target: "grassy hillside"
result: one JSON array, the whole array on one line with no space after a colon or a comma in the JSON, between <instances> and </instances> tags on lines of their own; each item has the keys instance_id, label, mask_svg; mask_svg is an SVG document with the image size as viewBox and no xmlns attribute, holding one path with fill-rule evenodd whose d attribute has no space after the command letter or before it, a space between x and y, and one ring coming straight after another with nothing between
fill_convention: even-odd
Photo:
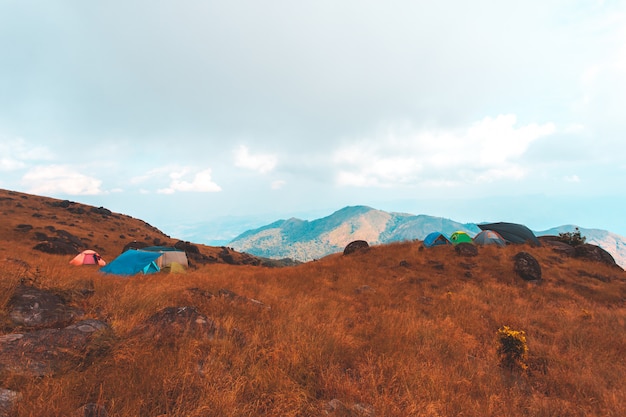
<instances>
[{"instance_id":1,"label":"grassy hillside","mask_svg":"<svg viewBox=\"0 0 626 417\"><path fill-rule=\"evenodd\" d=\"M460 416L626 416L626 392L621 384L626 370L626 277L624 271L604 265L560 257L549 249L524 246L480 247L478 257L459 257L451 246L423 250L419 242L382 245L348 256L338 254L301 265L276 269L249 265L203 264L183 275L158 274L128 278L106 277L91 267L70 267L68 256L42 254L27 247L18 232L3 238L0 254L0 322L3 335L14 331L5 311L9 295L21 280L63 293L89 317L107 321L113 330L98 336L96 343L79 359L80 366L47 378L28 378L0 372L0 386L23 393L15 411L17 416L66 416L88 401L104 405L110 416ZM214 321L219 330L214 339L199 339L191 332L166 343L136 337L134 329L148 317L167 306L193 306ZM505 326L525 332L529 354L516 366L506 366L498 352L498 330ZM542 266L543 282L527 283L514 273L512 257L521 250L531 253ZM79 282L92 281L94 292L90 298L71 296ZM20 215L18 209L1 218L3 227L7 218ZM108 230L109 239L127 231ZM116 246L97 242L103 249L114 251Z\"/></svg>"},{"instance_id":2,"label":"grassy hillside","mask_svg":"<svg viewBox=\"0 0 626 417\"><path fill-rule=\"evenodd\" d=\"M155 227L143 221L123 214L113 213L104 207L94 207L71 201L55 199L0 189L0 259L10 253L31 252L33 247L46 242L67 241L76 249L76 253L85 249L97 250L105 260L110 261L119 255L127 244L138 242L148 245L163 245L172 246L180 240L165 234ZM198 261L240 263L259 262L250 256L222 248L199 245L194 245L198 250ZM33 251L38 257L43 252Z\"/></svg>"}]
</instances>

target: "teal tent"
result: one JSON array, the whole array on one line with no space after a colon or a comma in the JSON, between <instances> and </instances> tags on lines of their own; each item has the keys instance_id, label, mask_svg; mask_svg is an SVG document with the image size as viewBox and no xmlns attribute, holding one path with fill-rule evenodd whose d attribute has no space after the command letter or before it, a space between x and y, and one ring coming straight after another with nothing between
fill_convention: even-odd
<instances>
[{"instance_id":1,"label":"teal tent","mask_svg":"<svg viewBox=\"0 0 626 417\"><path fill-rule=\"evenodd\" d=\"M119 275L134 275L138 273L148 274L160 271L160 269L155 261L161 256L161 253L155 252L147 252L135 250L127 250L99 270L105 273Z\"/></svg>"},{"instance_id":2,"label":"teal tent","mask_svg":"<svg viewBox=\"0 0 626 417\"><path fill-rule=\"evenodd\" d=\"M426 236L423 242L425 247L430 247L442 245L450 245L452 244L446 236L439 232L432 232Z\"/></svg>"}]
</instances>

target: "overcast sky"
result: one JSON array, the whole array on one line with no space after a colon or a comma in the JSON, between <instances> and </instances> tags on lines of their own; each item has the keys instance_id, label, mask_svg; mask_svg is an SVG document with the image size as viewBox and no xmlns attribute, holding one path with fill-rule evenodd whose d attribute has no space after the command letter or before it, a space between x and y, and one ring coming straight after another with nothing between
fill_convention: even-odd
<instances>
[{"instance_id":1,"label":"overcast sky","mask_svg":"<svg viewBox=\"0 0 626 417\"><path fill-rule=\"evenodd\" d=\"M385 210L440 216L463 222L512 221L540 230L564 224L606 229L626 236L626 114L626 2L606 0L476 1L265 0L129 1L0 0L0 188L83 202L140 218L167 232L175 223L208 222L230 216L268 220L291 217L323 217L345 206L362 204Z\"/></svg>"}]
</instances>

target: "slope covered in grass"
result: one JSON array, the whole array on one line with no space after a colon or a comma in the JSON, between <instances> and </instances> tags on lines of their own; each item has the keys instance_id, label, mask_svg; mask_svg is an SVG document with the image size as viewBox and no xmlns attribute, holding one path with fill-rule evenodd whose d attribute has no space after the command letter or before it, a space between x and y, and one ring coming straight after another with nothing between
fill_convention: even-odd
<instances>
[{"instance_id":1,"label":"slope covered in grass","mask_svg":"<svg viewBox=\"0 0 626 417\"><path fill-rule=\"evenodd\" d=\"M31 285L60 295L69 305L84 312L84 318L102 320L110 327L94 335L89 345L73 357L73 364L45 377L29 377L6 367L0 369L0 387L20 394L13 413L19 417L72 415L82 404L101 404L110 416L411 416L509 416L626 416L626 392L621 385L626 369L626 276L619 268L561 256L547 247L479 247L477 257L462 257L451 247L423 248L420 241L377 246L346 256L338 254L305 264L281 268L228 264L218 256L225 248L198 247L207 256L215 255L213 263L199 263L181 276L162 273L127 278L104 275L94 267L68 265L71 255L55 255L33 250L38 234L63 229L109 256L117 254L129 239L176 242L140 220L40 197L5 191L0 206L0 345L17 333L30 331L15 324L9 313L10 298L18 285ZM208 319L215 330L207 338L183 329L174 338L151 320L167 307L192 308ZM519 367L509 367L499 354L498 330L505 327L525 333L528 352ZM513 256L522 250L532 254L541 264L543 280L537 283L524 282L514 271ZM245 255L230 251L231 259L245 259Z\"/></svg>"},{"instance_id":2,"label":"slope covered in grass","mask_svg":"<svg viewBox=\"0 0 626 417\"><path fill-rule=\"evenodd\" d=\"M15 261L4 261L0 273L1 294L9 294L20 279L70 294L80 279L93 281L95 292L90 298L73 300L91 317L108 321L113 331L101 335L76 368L46 379L26 379L2 372L1 385L24 394L17 407L17 416L67 415L85 402L103 404L112 416L257 416L359 415L408 416L596 415L615 416L626 414L626 394L621 383L626 368L625 307L626 289L622 270L559 257L546 248L518 246L480 248L477 258L459 257L451 246L420 250L421 243L403 243L377 247L349 256L336 255L294 267L272 269L254 266L206 265L184 275L159 274L126 278L107 277L88 267L70 267L64 257L9 253ZM136 337L132 329L153 314L166 306L193 306L214 321L219 330L214 339L199 339L190 334L162 343ZM529 351L526 371L503 368L497 353L497 330L505 325L526 332ZM536 256L543 268L543 283L526 283L515 274L511 257L522 249ZM11 331L6 314L2 320L4 334Z\"/></svg>"}]
</instances>

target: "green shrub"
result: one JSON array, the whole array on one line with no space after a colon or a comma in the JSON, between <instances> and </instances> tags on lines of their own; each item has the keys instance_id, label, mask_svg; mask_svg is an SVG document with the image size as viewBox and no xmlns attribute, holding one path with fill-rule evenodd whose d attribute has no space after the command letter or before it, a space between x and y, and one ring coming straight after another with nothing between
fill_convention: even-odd
<instances>
[{"instance_id":1,"label":"green shrub","mask_svg":"<svg viewBox=\"0 0 626 417\"><path fill-rule=\"evenodd\" d=\"M586 237L582 236L580 231L578 227L576 227L574 232L559 233L559 241L566 243L572 246L575 246L584 244L586 240Z\"/></svg>"}]
</instances>

